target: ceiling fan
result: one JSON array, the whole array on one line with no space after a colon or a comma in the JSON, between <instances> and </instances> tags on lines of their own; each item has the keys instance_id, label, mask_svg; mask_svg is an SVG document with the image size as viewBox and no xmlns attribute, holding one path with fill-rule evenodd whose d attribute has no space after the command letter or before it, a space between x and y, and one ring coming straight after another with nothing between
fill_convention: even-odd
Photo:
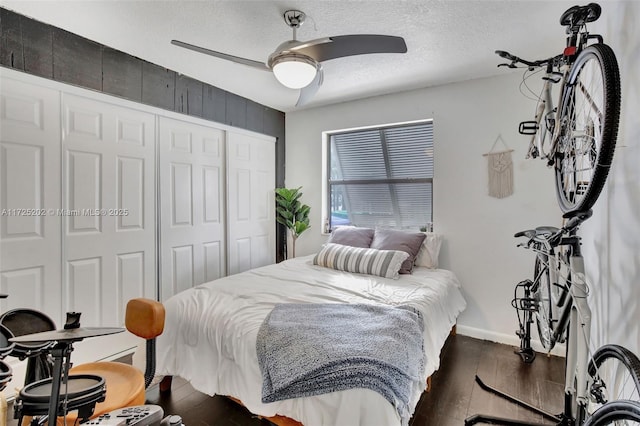
<instances>
[{"instance_id":1,"label":"ceiling fan","mask_svg":"<svg viewBox=\"0 0 640 426\"><path fill-rule=\"evenodd\" d=\"M293 31L293 39L280 44L265 63L220 52L172 39L171 44L198 52L250 66L261 70L273 72L277 80L285 86L294 89L301 89L296 106L300 106L308 102L315 94L323 82L323 71L321 62L342 57L364 54L379 53L407 53L406 41L401 37L381 35L347 35L321 38L309 41L300 41L296 39L296 31L305 22L306 14L298 10L289 10L284 13L284 19L286 23Z\"/></svg>"}]
</instances>

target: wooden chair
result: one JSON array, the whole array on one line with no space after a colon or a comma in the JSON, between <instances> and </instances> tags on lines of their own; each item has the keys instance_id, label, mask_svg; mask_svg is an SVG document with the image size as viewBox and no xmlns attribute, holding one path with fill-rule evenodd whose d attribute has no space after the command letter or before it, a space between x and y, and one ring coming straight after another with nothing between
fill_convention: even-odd
<instances>
[{"instance_id":1,"label":"wooden chair","mask_svg":"<svg viewBox=\"0 0 640 426\"><path fill-rule=\"evenodd\" d=\"M89 374L101 376L105 379L106 387L105 401L96 404L92 418L119 408L145 404L145 390L151 382L155 373L155 338L163 332L165 317L164 305L154 300L143 298L129 300L126 307L125 324L128 331L146 340L146 363L144 375L141 371L131 365L118 362L96 362L78 365L70 369L69 374ZM78 412L71 412L66 417L67 424L74 424ZM61 423L62 417L57 422Z\"/></svg>"}]
</instances>

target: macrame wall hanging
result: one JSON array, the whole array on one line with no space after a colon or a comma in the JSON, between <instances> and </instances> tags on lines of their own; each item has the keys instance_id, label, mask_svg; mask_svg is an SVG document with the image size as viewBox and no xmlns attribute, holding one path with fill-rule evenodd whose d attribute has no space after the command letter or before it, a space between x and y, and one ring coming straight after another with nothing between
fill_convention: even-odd
<instances>
[{"instance_id":1,"label":"macrame wall hanging","mask_svg":"<svg viewBox=\"0 0 640 426\"><path fill-rule=\"evenodd\" d=\"M497 198L504 198L513 194L513 164L511 156L512 149L508 147L500 134L495 141L490 151L482 155L488 158L488 172L489 196ZM501 150L496 150L496 146L499 141L507 149Z\"/></svg>"}]
</instances>

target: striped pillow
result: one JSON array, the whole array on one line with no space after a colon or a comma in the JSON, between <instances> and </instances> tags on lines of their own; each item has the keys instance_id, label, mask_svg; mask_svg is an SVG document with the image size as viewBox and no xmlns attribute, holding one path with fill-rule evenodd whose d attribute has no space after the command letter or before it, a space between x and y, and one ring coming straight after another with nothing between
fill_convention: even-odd
<instances>
[{"instance_id":1,"label":"striped pillow","mask_svg":"<svg viewBox=\"0 0 640 426\"><path fill-rule=\"evenodd\" d=\"M354 247L331 243L327 243L323 247L316 255L313 260L313 264L342 271L381 276L381 277L397 279L399 276L399 271L402 264L410 255L404 251L386 250L379 250L375 249Z\"/></svg>"}]
</instances>

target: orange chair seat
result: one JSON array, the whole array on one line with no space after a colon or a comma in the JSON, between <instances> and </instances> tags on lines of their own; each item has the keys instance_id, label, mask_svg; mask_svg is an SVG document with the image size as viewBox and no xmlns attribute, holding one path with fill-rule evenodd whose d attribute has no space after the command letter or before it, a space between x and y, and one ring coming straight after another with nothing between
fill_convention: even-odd
<instances>
[{"instance_id":1,"label":"orange chair seat","mask_svg":"<svg viewBox=\"0 0 640 426\"><path fill-rule=\"evenodd\" d=\"M118 362L94 362L92 363L82 364L71 368L69 374L88 374L97 375L103 377L105 381L107 390L104 401L96 404L93 418L100 415L114 410L120 408L145 404L145 383L144 376L141 371L130 365ZM74 424L77 417L77 411L69 413L66 417L67 424Z\"/></svg>"}]
</instances>

